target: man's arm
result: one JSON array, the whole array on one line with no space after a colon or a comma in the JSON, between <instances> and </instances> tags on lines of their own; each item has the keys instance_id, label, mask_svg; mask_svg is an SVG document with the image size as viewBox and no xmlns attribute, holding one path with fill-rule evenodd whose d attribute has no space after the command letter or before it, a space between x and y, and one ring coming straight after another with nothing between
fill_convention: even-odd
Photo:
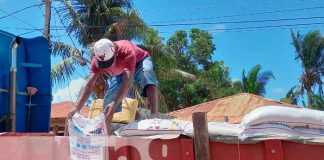
<instances>
[{"instance_id":1,"label":"man's arm","mask_svg":"<svg viewBox=\"0 0 324 160\"><path fill-rule=\"evenodd\" d=\"M111 103L107 105L105 112L106 118L106 122L108 126L109 126L112 120L112 118L117 106L127 94L132 83L133 78L134 74L135 71L126 70L123 74L123 80L120 89L115 98Z\"/></svg>"},{"instance_id":2,"label":"man's arm","mask_svg":"<svg viewBox=\"0 0 324 160\"><path fill-rule=\"evenodd\" d=\"M87 100L92 92L92 89L95 84L95 83L98 78L100 74L100 72L96 73L90 73L84 85L81 89L80 94L76 103L75 102L75 107L73 111L69 113L69 118L70 118L77 112L79 112L84 105Z\"/></svg>"}]
</instances>

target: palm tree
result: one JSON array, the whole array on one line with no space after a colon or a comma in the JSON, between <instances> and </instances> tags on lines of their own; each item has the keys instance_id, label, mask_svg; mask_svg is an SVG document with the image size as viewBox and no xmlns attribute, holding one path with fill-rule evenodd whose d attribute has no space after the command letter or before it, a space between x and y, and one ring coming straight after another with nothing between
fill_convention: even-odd
<instances>
[{"instance_id":1,"label":"palm tree","mask_svg":"<svg viewBox=\"0 0 324 160\"><path fill-rule=\"evenodd\" d=\"M309 107L313 109L324 111L324 96L320 95L313 95L313 104L310 106Z\"/></svg>"},{"instance_id":2,"label":"palm tree","mask_svg":"<svg viewBox=\"0 0 324 160\"><path fill-rule=\"evenodd\" d=\"M63 16L64 20L67 25L68 33L75 33L77 39L84 47L104 37L114 40L126 39L130 40L135 38L136 39L141 39L145 34L147 28L144 22L139 16L135 10L132 10L132 0L120 0L116 1L104 0L79 0L75 1L63 0L64 7L60 8L59 11Z\"/></svg>"},{"instance_id":3,"label":"palm tree","mask_svg":"<svg viewBox=\"0 0 324 160\"><path fill-rule=\"evenodd\" d=\"M248 74L249 75L245 75L245 70L243 70L242 77L242 86L243 92L252 93L258 95L264 95L265 93L265 86L271 78L272 79L276 79L271 71L267 71L260 73L260 72L262 68L260 65L257 65L253 67Z\"/></svg>"},{"instance_id":4,"label":"palm tree","mask_svg":"<svg viewBox=\"0 0 324 160\"><path fill-rule=\"evenodd\" d=\"M152 58L154 66L154 70L157 78L160 82L161 81L172 79L179 79L179 78L186 81L192 81L196 79L196 76L187 72L178 69L176 64L176 60L174 56L167 51L163 43L163 39L159 36L157 31L153 29L149 29L147 33L147 34L143 40L143 44L138 46L145 50L149 52ZM159 111L162 112L169 112L170 110L169 106L167 105L166 100L164 96L160 91L159 93ZM136 87L133 87L133 93L137 93L135 94L136 99L139 99L141 103L142 102L143 102L142 106L146 106L145 102L138 94L139 90L135 91Z\"/></svg>"},{"instance_id":5,"label":"palm tree","mask_svg":"<svg viewBox=\"0 0 324 160\"><path fill-rule=\"evenodd\" d=\"M283 102L295 105L297 105L298 99L301 93L300 92L300 87L296 86L293 87L287 92L286 97L281 99L280 101Z\"/></svg>"},{"instance_id":6,"label":"palm tree","mask_svg":"<svg viewBox=\"0 0 324 160\"><path fill-rule=\"evenodd\" d=\"M126 39L130 40L134 39L141 40L143 43L142 48L149 51L152 57L156 73L159 80L163 79L163 77L184 77L188 79L195 79L194 75L176 69L172 62L176 61L163 52L163 43L157 32L147 27L135 11L131 10L131 1L113 1L101 0L97 1L89 0L82 1L80 0L73 3L69 1L65 0L63 1L64 7L59 10L59 13L63 15L64 21L67 25L67 30L69 34L75 34L76 38L83 47L87 47L89 49L89 53L86 52L60 42L53 42L53 56L60 56L64 59L52 68L52 76L55 83L59 83L68 80L75 71L77 66L85 66L90 63L90 60L93 56L92 45L93 47L93 42L101 38L106 37L113 40ZM97 98L103 98L105 90L110 86L106 86L106 80L110 77L106 75L102 75L98 80L94 89ZM140 106L147 106L147 103L140 97L140 88L134 84L130 90L133 97L140 101ZM163 96L160 92L159 97L160 105L160 111L168 112L167 105L163 105L165 101Z\"/></svg>"},{"instance_id":7,"label":"palm tree","mask_svg":"<svg viewBox=\"0 0 324 160\"><path fill-rule=\"evenodd\" d=\"M308 103L308 107L313 105L313 91L314 87L318 86L318 88L320 95L323 95L322 82L321 78L324 74L324 38L319 31L314 31L310 32L303 37L298 31L296 35L291 30L292 44L294 45L296 54L296 60L300 60L302 65L303 71L298 81L301 83L301 90L303 95L306 90Z\"/></svg>"},{"instance_id":8,"label":"palm tree","mask_svg":"<svg viewBox=\"0 0 324 160\"><path fill-rule=\"evenodd\" d=\"M75 46L71 46L60 42L52 42L52 52L54 57L58 56L63 58L63 60L52 67L52 79L55 84L59 84L69 79L75 72L77 67L84 66L88 66L93 56L91 49L91 47L95 41L105 37L113 40L128 39L126 40L138 39L136 40L142 39L145 35L145 31L147 28L144 22L132 8L132 0L126 0L113 1L103 0L80 0L74 1L66 0L62 0L63 7L58 9L54 8L60 16L61 20L69 35L73 34L80 44L85 48L89 48L90 52L86 52L76 48ZM98 80L94 89L95 93L97 93L97 97L102 98L104 94L103 92L108 88L105 82L109 76L102 74Z\"/></svg>"},{"instance_id":9,"label":"palm tree","mask_svg":"<svg viewBox=\"0 0 324 160\"><path fill-rule=\"evenodd\" d=\"M169 79L174 78L181 78L187 80L195 80L196 76L187 72L184 71L177 68L176 62L177 60L172 54L168 52L170 50L167 50L163 43L163 39L159 36L157 31L153 29L148 29L146 37L143 40L143 44L138 46L149 52L153 60L154 66L154 70L158 79L161 80Z\"/></svg>"}]
</instances>

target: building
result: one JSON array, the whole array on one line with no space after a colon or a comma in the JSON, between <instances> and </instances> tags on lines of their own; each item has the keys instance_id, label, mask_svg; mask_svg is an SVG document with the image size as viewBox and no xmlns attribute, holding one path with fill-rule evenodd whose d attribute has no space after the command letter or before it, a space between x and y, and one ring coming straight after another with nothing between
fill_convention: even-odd
<instances>
[{"instance_id":1,"label":"building","mask_svg":"<svg viewBox=\"0 0 324 160\"><path fill-rule=\"evenodd\" d=\"M293 105L269 99L257 95L246 93L242 93L227 97L226 97L203 103L193 106L182 109L168 113L169 116L180 119L185 120L192 120L192 113L197 112L207 112L207 121L226 121L232 123L240 123L244 116L253 110L261 106L272 105L277 105L289 107L299 107L294 105ZM65 125L68 113L72 111L73 107L73 103L68 101L52 104L51 119L51 131L58 135L62 135L65 129ZM89 107L82 107L81 114L87 117L89 111Z\"/></svg>"},{"instance_id":2,"label":"building","mask_svg":"<svg viewBox=\"0 0 324 160\"><path fill-rule=\"evenodd\" d=\"M51 112L50 129L55 135L63 135L65 130L66 120L69 112L70 113L73 109L73 105L74 103L69 101L65 101L65 102L56 103L52 104ZM79 112L83 115L87 117L88 116L89 108L90 107L84 106L86 107L82 107L81 111Z\"/></svg>"},{"instance_id":3,"label":"building","mask_svg":"<svg viewBox=\"0 0 324 160\"><path fill-rule=\"evenodd\" d=\"M168 113L168 115L184 120L192 120L192 113L197 112L207 112L207 121L224 121L232 123L240 123L244 116L253 110L261 106L272 105L277 105L289 107L299 107L294 105L293 105L273 100L267 98L252 94L246 93L241 93L235 95L218 99L204 103L182 109Z\"/></svg>"}]
</instances>

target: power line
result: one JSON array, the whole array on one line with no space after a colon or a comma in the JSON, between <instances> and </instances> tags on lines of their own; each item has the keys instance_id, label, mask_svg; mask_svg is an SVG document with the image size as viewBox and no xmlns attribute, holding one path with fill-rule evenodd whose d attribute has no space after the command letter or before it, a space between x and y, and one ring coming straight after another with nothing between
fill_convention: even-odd
<instances>
[{"instance_id":1,"label":"power line","mask_svg":"<svg viewBox=\"0 0 324 160\"><path fill-rule=\"evenodd\" d=\"M33 30L38 31L39 30L43 30L43 28L34 29L32 28L27 28L13 27L0 26L0 29L5 29L20 30ZM65 29L59 28L53 28L56 30L63 30Z\"/></svg>"},{"instance_id":2,"label":"power line","mask_svg":"<svg viewBox=\"0 0 324 160\"><path fill-rule=\"evenodd\" d=\"M220 29L216 29L204 30L207 31L210 33L225 32L232 32L249 31L255 31L264 30L268 29L269 30L293 28L297 28L314 27L323 27L321 26L315 26L318 25L324 24L324 21L323 23L317 22L319 23L315 22L313 23L309 23L293 24L277 25L259 26L240 27L234 28ZM166 31L162 32L159 31L159 33L175 33L171 31ZM59 35L55 37L65 37L69 35L67 35ZM186 32L190 32L190 30L185 30ZM102 35L100 34L94 34L97 35ZM74 36L73 34L72 36Z\"/></svg>"},{"instance_id":3,"label":"power line","mask_svg":"<svg viewBox=\"0 0 324 160\"><path fill-rule=\"evenodd\" d=\"M67 28L64 23L63 20L60 15L57 9L58 8L56 8L52 6L52 7L55 11L57 15L60 20L61 24L63 25L66 32L67 32L68 36L72 43L74 47L74 48L78 49L75 44L71 36L71 35L67 30ZM79 75L80 77L84 77L76 70L75 70ZM81 56L82 60L86 61L86 59L85 59L82 57Z\"/></svg>"},{"instance_id":4,"label":"power line","mask_svg":"<svg viewBox=\"0 0 324 160\"><path fill-rule=\"evenodd\" d=\"M17 20L18 20L34 28L36 28L34 29L42 33L41 30L40 30L35 26L25 21L18 18L13 15L9 15L11 14L1 9L0 10L1 11L6 14L16 19Z\"/></svg>"},{"instance_id":5,"label":"power line","mask_svg":"<svg viewBox=\"0 0 324 160\"><path fill-rule=\"evenodd\" d=\"M75 48L77 48L72 38L70 33L69 33L67 28L63 21L63 20L60 15L58 10L57 9L57 8L52 6L52 7L55 11L57 15L60 20L60 21L63 26L63 27L72 43ZM82 57L81 56L82 60L89 62L90 63L92 62L88 61ZM88 52L83 51L86 53Z\"/></svg>"},{"instance_id":6,"label":"power line","mask_svg":"<svg viewBox=\"0 0 324 160\"><path fill-rule=\"evenodd\" d=\"M220 32L248 32L255 31L270 30L276 30L280 29L281 30L288 29L303 28L317 27L322 28L324 27L324 25L308 25L306 26L298 26L284 27L268 28L251 29L240 30L236 30L222 31ZM214 34L212 33L217 33L220 31L216 32L218 31L210 31L209 33Z\"/></svg>"},{"instance_id":7,"label":"power line","mask_svg":"<svg viewBox=\"0 0 324 160\"><path fill-rule=\"evenodd\" d=\"M175 12L181 11L190 10L188 11L197 10L213 9L222 8L226 8L243 7L253 6L264 5L273 4L277 3L290 2L297 2L299 1L304 2L307 0L286 0L282 1L274 1L258 3L252 3L236 5L235 4L227 5L212 6L202 7L186 8L182 8L164 9L155 9L139 11L141 13L158 12L170 12L177 11ZM99 13L86 13L91 15L93 14L95 15L99 15L110 14L109 12L103 12Z\"/></svg>"},{"instance_id":8,"label":"power line","mask_svg":"<svg viewBox=\"0 0 324 160\"><path fill-rule=\"evenodd\" d=\"M303 20L322 19L324 19L324 16L314 16L312 17L304 17L288 18L274 19L256 20L235 21L230 21L212 22L206 22L188 23L179 23L161 24L151 24L153 25L148 24L148 26L155 27L162 27L177 26L181 26L200 25L206 25L225 24L239 24L250 23L254 23L273 22L279 22L288 21ZM88 26L85 28L105 28L108 26ZM135 25L131 25L133 26L126 26L129 27L139 27ZM59 28L63 26L55 26L54 29L55 27Z\"/></svg>"},{"instance_id":9,"label":"power line","mask_svg":"<svg viewBox=\"0 0 324 160\"><path fill-rule=\"evenodd\" d=\"M276 25L259 26L255 26L243 27L229 28L219 29L215 29L205 30L210 32L213 31L227 31L236 30L253 29L258 29L269 28L286 27L304 26L311 25L315 25L324 24L324 22L316 22L312 23L302 23L292 24Z\"/></svg>"},{"instance_id":10,"label":"power line","mask_svg":"<svg viewBox=\"0 0 324 160\"><path fill-rule=\"evenodd\" d=\"M42 30L42 28L36 29L31 28L27 28L13 27L0 27L2 29L8 29L21 30Z\"/></svg>"},{"instance_id":11,"label":"power line","mask_svg":"<svg viewBox=\"0 0 324 160\"><path fill-rule=\"evenodd\" d=\"M323 19L324 17L324 16L314 16L312 17L304 17L288 18L274 19L256 20L235 21L230 21L212 22L204 22L186 23L179 23L153 24L148 24L148 26L155 27L176 26L180 26L199 25L206 25L225 24L235 24L250 23L254 23L271 22L290 21L296 20L300 20L319 19ZM105 28L108 26L87 26L84 28ZM63 26L54 26L54 28L60 28ZM129 27L135 27L135 25L131 25L133 26L126 26ZM317 8L324 8L324 6L322 7L314 7ZM225 16L221 16L219 17L223 17Z\"/></svg>"},{"instance_id":12,"label":"power line","mask_svg":"<svg viewBox=\"0 0 324 160\"><path fill-rule=\"evenodd\" d=\"M0 17L0 19L2 19L13 15L14 14L18 13L24 10L35 7L43 5L43 3L39 3L41 4L36 4L29 6L26 7L16 11L8 14L4 16Z\"/></svg>"},{"instance_id":13,"label":"power line","mask_svg":"<svg viewBox=\"0 0 324 160\"><path fill-rule=\"evenodd\" d=\"M7 29L22 30L27 30L28 31L33 30L38 31L39 30L43 30L43 28L36 28L38 29L31 28L27 28L13 27L0 27L0 29ZM65 29L59 28L53 28L56 30L63 30Z\"/></svg>"},{"instance_id":14,"label":"power line","mask_svg":"<svg viewBox=\"0 0 324 160\"><path fill-rule=\"evenodd\" d=\"M197 25L207 25L224 24L233 24L250 23L254 23L271 22L286 21L301 20L318 19L323 19L324 17L324 16L316 16L314 17L304 17L290 18L274 19L256 20L237 21L230 21L212 22L207 22L189 23L183 23L159 24L153 24L148 26L152 26L159 27L170 26L180 26Z\"/></svg>"},{"instance_id":15,"label":"power line","mask_svg":"<svg viewBox=\"0 0 324 160\"><path fill-rule=\"evenodd\" d=\"M288 18L276 19L256 20L236 21L213 22L190 23L167 24L149 24L149 26L167 26L186 25L204 25L213 24L240 23L251 23L268 22L287 21L298 20L319 19L323 19L324 17L320 16L312 17L306 17ZM256 29L282 27L292 27L310 25L323 24L321 23L314 22L312 23L291 24L280 25L276 25L268 26L270 25L264 26L259 26L239 27L235 28L219 29L214 29L214 31L226 31L241 30ZM287 12L297 11L315 9L323 9L324 7L324 6L316 6L318 7L299 8L295 9L281 10L272 11L264 12L251 13L245 14L235 15L219 16L216 18L235 16L244 16L248 15L265 14ZM88 26L88 28L104 27L108 27L106 26ZM169 33L167 32L158 32L161 33ZM57 26L58 28L61 26ZM215 18L217 17L212 17ZM204 18L199 18L202 19ZM133 26L128 26L131 27Z\"/></svg>"},{"instance_id":16,"label":"power line","mask_svg":"<svg viewBox=\"0 0 324 160\"><path fill-rule=\"evenodd\" d=\"M28 34L33 33L39 30L32 30L34 31L30 31L17 35L20 36Z\"/></svg>"},{"instance_id":17,"label":"power line","mask_svg":"<svg viewBox=\"0 0 324 160\"><path fill-rule=\"evenodd\" d=\"M245 16L262 15L266 14L281 13L287 12L302 11L318 9L324 9L324 6L316 6L314 7L300 8L290 9L282 10L278 10L262 12L247 13L243 14L239 14L229 15L219 16L207 17L197 18L183 19L173 20L165 21L161 21L151 22L151 24L160 23L177 22L192 21L197 20L201 20L218 19L223 18L240 17Z\"/></svg>"},{"instance_id":18,"label":"power line","mask_svg":"<svg viewBox=\"0 0 324 160\"><path fill-rule=\"evenodd\" d=\"M55 28L54 26L56 34L58 35L58 28L56 27L57 25L56 14L54 13L52 13L50 14L54 16L54 24ZM59 41L60 41L60 38L56 39ZM51 29L52 29L51 25L50 28ZM53 12L53 10L50 11ZM50 36L53 37L53 35Z\"/></svg>"},{"instance_id":19,"label":"power line","mask_svg":"<svg viewBox=\"0 0 324 160\"><path fill-rule=\"evenodd\" d=\"M208 31L209 33L226 32L246 31L257 31L267 29L273 30L275 29L279 29L296 28L314 27L322 27L324 22L314 22L312 23L302 23L292 24L276 25L258 26L239 27L233 28L215 29L211 29L205 30L203 31ZM174 33L171 31L167 32L163 32L166 33ZM190 30L189 30L185 30L183 31L190 32ZM322 26L315 26L317 25L322 25Z\"/></svg>"},{"instance_id":20,"label":"power line","mask_svg":"<svg viewBox=\"0 0 324 160\"><path fill-rule=\"evenodd\" d=\"M60 21L68 35L74 47L77 48L71 36L70 35L70 34L67 29L67 28L64 23L63 20L60 15L57 9L55 8L57 7L53 7L52 5L52 7L55 11L58 16L58 17L60 20Z\"/></svg>"},{"instance_id":21,"label":"power line","mask_svg":"<svg viewBox=\"0 0 324 160\"><path fill-rule=\"evenodd\" d=\"M262 5L266 5L287 2L299 2L299 1L303 2L306 0L286 0L284 1L272 1L259 3L255 3L239 4L240 5L234 4L226 5L210 6L202 7L186 8L182 8L164 9L153 9L149 10L139 11L141 13L160 12L173 12L184 11L189 10L187 11L200 10L210 9L225 8L229 8L244 7L255 6Z\"/></svg>"},{"instance_id":22,"label":"power line","mask_svg":"<svg viewBox=\"0 0 324 160\"><path fill-rule=\"evenodd\" d=\"M63 21L59 13L56 8L52 6L52 7L55 11L56 12L58 17L60 20L60 21L64 27L64 28L69 36L70 39L75 48L77 48L72 38L71 37L69 32L67 32L67 28L63 22ZM67 86L71 102L73 102L70 90L69 88L70 84L67 85L69 86ZM80 77L83 77L77 70L73 70L78 73Z\"/></svg>"}]
</instances>

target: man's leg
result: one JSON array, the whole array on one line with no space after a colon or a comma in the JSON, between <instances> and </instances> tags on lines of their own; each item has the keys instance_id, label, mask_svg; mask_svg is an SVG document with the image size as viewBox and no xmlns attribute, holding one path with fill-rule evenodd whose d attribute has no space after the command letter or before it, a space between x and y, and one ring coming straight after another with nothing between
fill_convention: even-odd
<instances>
[{"instance_id":1,"label":"man's leg","mask_svg":"<svg viewBox=\"0 0 324 160\"><path fill-rule=\"evenodd\" d=\"M108 91L106 93L103 100L103 110L105 110L107 105L111 103L115 98L117 94L118 93L121 86L122 81L122 77L120 76L116 76L118 77L113 77L110 82ZM115 112L120 112L121 110L121 104L122 103L118 104Z\"/></svg>"},{"instance_id":2,"label":"man's leg","mask_svg":"<svg viewBox=\"0 0 324 160\"><path fill-rule=\"evenodd\" d=\"M153 66L152 62L151 57L147 57L139 63L137 64L134 79L134 81L139 82L140 85L142 89L142 95L146 97L147 95L149 102L150 108L152 113L154 114L158 112L158 94L157 85L158 83L155 74L153 70Z\"/></svg>"},{"instance_id":3,"label":"man's leg","mask_svg":"<svg viewBox=\"0 0 324 160\"><path fill-rule=\"evenodd\" d=\"M149 84L145 86L146 90L146 91L148 98L151 111L152 114L156 114L158 111L158 93L157 86L153 84Z\"/></svg>"},{"instance_id":4,"label":"man's leg","mask_svg":"<svg viewBox=\"0 0 324 160\"><path fill-rule=\"evenodd\" d=\"M122 78L123 77L118 76L117 77L113 77L110 81L109 86L109 88L104 97L103 102L103 110L104 112L106 108L107 110L106 106L112 102L116 96L121 86ZM108 135L109 135L113 134L113 130L114 131L111 124L106 123L107 131ZM122 104L118 104L116 109L115 112L120 112L122 108L121 105Z\"/></svg>"}]
</instances>

